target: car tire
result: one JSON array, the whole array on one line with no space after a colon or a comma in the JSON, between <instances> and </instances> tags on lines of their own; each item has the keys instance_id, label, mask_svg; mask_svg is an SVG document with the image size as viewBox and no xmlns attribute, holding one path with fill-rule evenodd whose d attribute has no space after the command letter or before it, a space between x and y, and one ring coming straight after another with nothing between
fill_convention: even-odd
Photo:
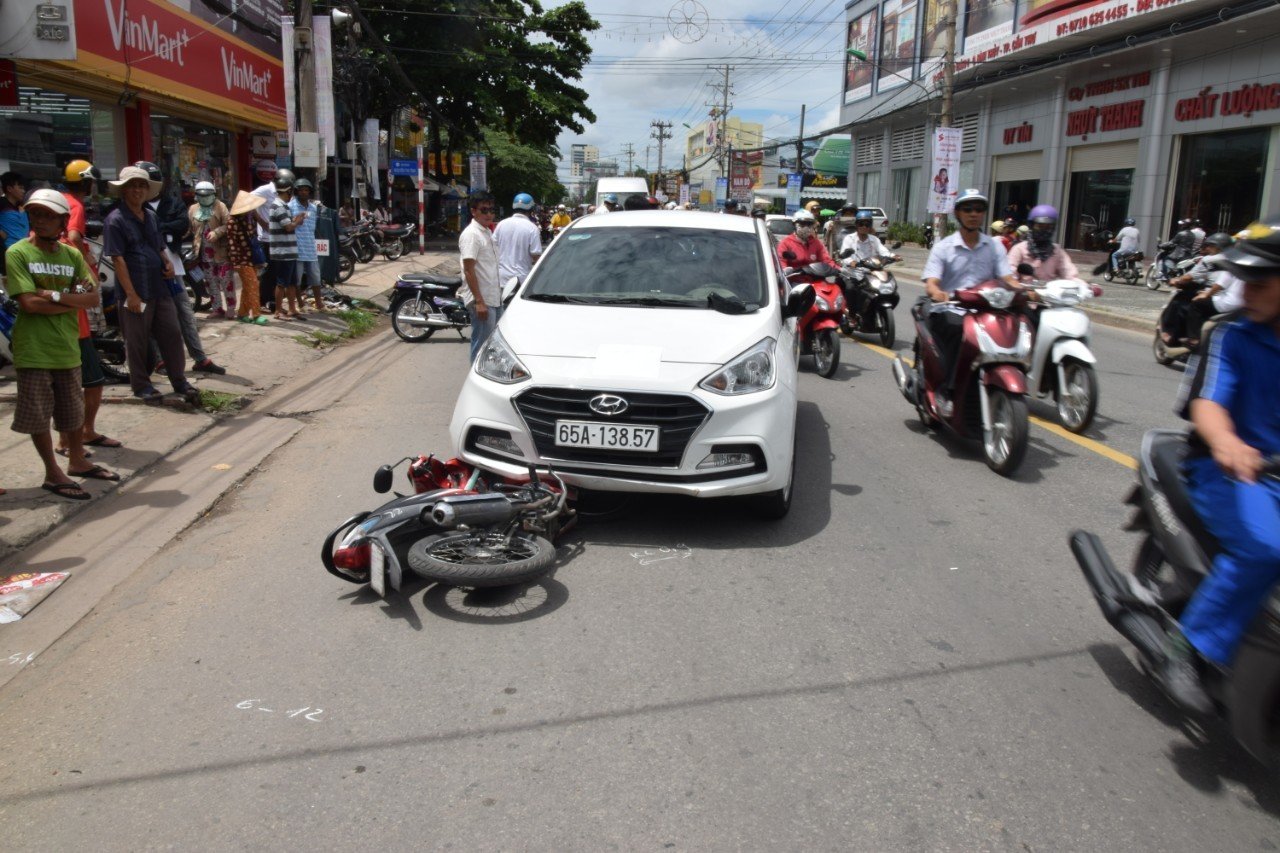
<instances>
[{"instance_id":1,"label":"car tire","mask_svg":"<svg viewBox=\"0 0 1280 853\"><path fill-rule=\"evenodd\" d=\"M786 517L791 507L794 490L795 470L796 465L795 456L795 446L793 441L793 449L789 477L786 487L774 491L752 496L751 503L753 514L762 520L777 521Z\"/></svg>"}]
</instances>

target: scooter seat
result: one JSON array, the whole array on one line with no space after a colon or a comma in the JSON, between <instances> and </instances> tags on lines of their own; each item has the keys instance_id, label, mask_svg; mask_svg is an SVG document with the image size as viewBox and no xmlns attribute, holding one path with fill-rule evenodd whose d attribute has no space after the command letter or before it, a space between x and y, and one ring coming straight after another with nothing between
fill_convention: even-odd
<instances>
[{"instance_id":1,"label":"scooter seat","mask_svg":"<svg viewBox=\"0 0 1280 853\"><path fill-rule=\"evenodd\" d=\"M404 273L399 276L399 281L414 284L432 284L446 287L455 290L462 286L463 280L460 276L444 276L431 273Z\"/></svg>"},{"instance_id":2,"label":"scooter seat","mask_svg":"<svg viewBox=\"0 0 1280 853\"><path fill-rule=\"evenodd\" d=\"M1181 433L1171 431L1157 433L1152 437L1148 450L1148 459L1164 494L1177 519L1182 522L1201 548L1207 559L1211 560L1221 550L1218 541L1206 528L1194 509L1183 471L1183 466L1189 451L1187 440Z\"/></svg>"}]
</instances>

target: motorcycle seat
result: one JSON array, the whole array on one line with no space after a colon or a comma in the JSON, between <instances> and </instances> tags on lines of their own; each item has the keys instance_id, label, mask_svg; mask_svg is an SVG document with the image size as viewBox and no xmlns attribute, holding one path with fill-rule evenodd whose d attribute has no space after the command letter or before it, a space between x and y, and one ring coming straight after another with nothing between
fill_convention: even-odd
<instances>
[{"instance_id":1,"label":"motorcycle seat","mask_svg":"<svg viewBox=\"0 0 1280 853\"><path fill-rule=\"evenodd\" d=\"M1188 457L1189 446L1185 436L1177 432L1155 434L1151 441L1148 450L1148 459L1163 492L1174 514L1185 526L1210 561L1220 550L1220 545L1207 529L1194 509L1182 466Z\"/></svg>"},{"instance_id":2,"label":"motorcycle seat","mask_svg":"<svg viewBox=\"0 0 1280 853\"><path fill-rule=\"evenodd\" d=\"M462 286L463 280L461 276L444 276L432 273L404 273L399 276L399 281L414 284L431 284L443 286L455 290Z\"/></svg>"}]
</instances>

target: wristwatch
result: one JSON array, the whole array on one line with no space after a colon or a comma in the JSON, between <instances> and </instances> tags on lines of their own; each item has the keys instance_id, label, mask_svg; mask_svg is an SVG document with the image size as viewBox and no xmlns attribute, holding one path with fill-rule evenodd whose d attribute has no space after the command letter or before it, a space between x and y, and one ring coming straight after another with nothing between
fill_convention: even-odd
<instances>
[{"instance_id":1,"label":"wristwatch","mask_svg":"<svg viewBox=\"0 0 1280 853\"><path fill-rule=\"evenodd\" d=\"M55 303L60 303L61 301L62 293L59 291L50 290L50 299Z\"/></svg>"}]
</instances>

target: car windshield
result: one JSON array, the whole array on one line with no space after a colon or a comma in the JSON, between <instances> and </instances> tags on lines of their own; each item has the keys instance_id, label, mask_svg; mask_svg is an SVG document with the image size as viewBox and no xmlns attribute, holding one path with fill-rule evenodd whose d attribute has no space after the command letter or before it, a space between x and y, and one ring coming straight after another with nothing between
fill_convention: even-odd
<instances>
[{"instance_id":1,"label":"car windshield","mask_svg":"<svg viewBox=\"0 0 1280 853\"><path fill-rule=\"evenodd\" d=\"M771 220L767 222L767 228L773 235L783 236L794 233L795 227L794 222L790 219L783 219Z\"/></svg>"},{"instance_id":2,"label":"car windshield","mask_svg":"<svg viewBox=\"0 0 1280 853\"><path fill-rule=\"evenodd\" d=\"M758 239L754 233L694 228L654 227L597 227L568 231L542 261L523 292L523 298L540 301L661 307L713 308L722 311L725 300L756 308L765 304L767 275Z\"/></svg>"}]
</instances>

